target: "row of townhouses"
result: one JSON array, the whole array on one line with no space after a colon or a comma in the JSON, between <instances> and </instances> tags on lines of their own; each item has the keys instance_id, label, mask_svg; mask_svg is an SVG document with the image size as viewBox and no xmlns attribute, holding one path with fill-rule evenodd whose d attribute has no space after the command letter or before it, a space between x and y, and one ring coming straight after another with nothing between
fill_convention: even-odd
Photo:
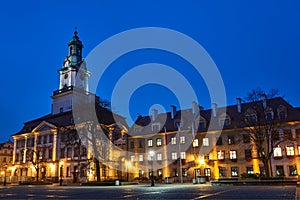
<instances>
[{"instance_id":1,"label":"row of townhouses","mask_svg":"<svg viewBox=\"0 0 300 200\"><path fill-rule=\"evenodd\" d=\"M0 162L1 178L8 182L45 181L57 182L62 181L77 183L118 179L128 181L154 179L158 181L189 182L195 181L199 177L205 177L206 181L222 178L236 178L256 176L273 176L297 178L300 170L300 109L292 106L280 97L268 99L264 94L259 100L243 103L239 97L235 106L220 107L214 103L211 109L204 109L193 101L190 109L178 110L173 105L168 113L159 113L153 108L151 116L139 116L134 124L129 128L124 117L116 114L110 110L101 106L100 98L88 91L88 79L91 74L87 69L82 54L83 45L76 30L74 35L68 44L69 52L59 72L60 80L58 90L54 91L51 97L53 101L51 113L36 119L26 122L20 131L12 135L13 141L0 144ZM81 107L93 105L97 120L93 120L87 115L75 120L72 105L75 95L79 96Z\"/></svg>"}]
</instances>

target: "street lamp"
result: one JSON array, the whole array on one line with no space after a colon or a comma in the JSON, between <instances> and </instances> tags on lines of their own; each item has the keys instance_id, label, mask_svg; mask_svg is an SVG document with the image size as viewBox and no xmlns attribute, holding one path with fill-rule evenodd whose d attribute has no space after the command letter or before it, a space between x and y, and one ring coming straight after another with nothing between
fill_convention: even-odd
<instances>
[{"instance_id":1,"label":"street lamp","mask_svg":"<svg viewBox=\"0 0 300 200\"><path fill-rule=\"evenodd\" d=\"M151 150L150 152L149 150L149 153L151 161L151 169L152 167L151 172L151 186L152 186L156 185L154 183L154 176L153 172L154 174L153 165L154 156L155 152Z\"/></svg>"}]
</instances>

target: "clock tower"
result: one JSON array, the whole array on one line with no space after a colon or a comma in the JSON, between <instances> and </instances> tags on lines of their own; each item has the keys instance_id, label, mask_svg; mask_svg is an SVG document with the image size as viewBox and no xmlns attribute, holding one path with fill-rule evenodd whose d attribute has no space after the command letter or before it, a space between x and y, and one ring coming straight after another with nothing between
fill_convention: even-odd
<instances>
[{"instance_id":1,"label":"clock tower","mask_svg":"<svg viewBox=\"0 0 300 200\"><path fill-rule=\"evenodd\" d=\"M52 114L56 114L72 110L72 98L74 94L74 91L88 94L88 79L91 73L87 71L86 64L82 56L83 45L78 36L76 28L74 34L68 45L69 51L63 63L62 68L58 70L60 77L59 89L53 92L53 96L52 97L53 101L52 108Z\"/></svg>"}]
</instances>

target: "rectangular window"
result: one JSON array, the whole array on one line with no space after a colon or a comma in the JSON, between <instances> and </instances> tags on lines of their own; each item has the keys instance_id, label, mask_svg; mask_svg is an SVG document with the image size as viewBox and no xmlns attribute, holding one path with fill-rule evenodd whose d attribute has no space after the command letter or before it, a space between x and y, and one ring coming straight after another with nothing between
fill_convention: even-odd
<instances>
[{"instance_id":1,"label":"rectangular window","mask_svg":"<svg viewBox=\"0 0 300 200\"><path fill-rule=\"evenodd\" d=\"M228 144L231 145L235 143L234 138L234 136L228 136Z\"/></svg>"},{"instance_id":2,"label":"rectangular window","mask_svg":"<svg viewBox=\"0 0 300 200\"><path fill-rule=\"evenodd\" d=\"M144 176L144 171L143 170L139 170L139 176L140 178Z\"/></svg>"},{"instance_id":3,"label":"rectangular window","mask_svg":"<svg viewBox=\"0 0 300 200\"><path fill-rule=\"evenodd\" d=\"M186 152L180 152L180 155L181 159L186 159Z\"/></svg>"},{"instance_id":4,"label":"rectangular window","mask_svg":"<svg viewBox=\"0 0 300 200\"><path fill-rule=\"evenodd\" d=\"M172 137L171 140L171 144L176 144L176 137Z\"/></svg>"},{"instance_id":5,"label":"rectangular window","mask_svg":"<svg viewBox=\"0 0 300 200\"><path fill-rule=\"evenodd\" d=\"M290 165L292 166L288 166L289 172L289 176L294 176L298 175L297 170L297 169L296 165Z\"/></svg>"},{"instance_id":6,"label":"rectangular window","mask_svg":"<svg viewBox=\"0 0 300 200\"><path fill-rule=\"evenodd\" d=\"M182 175L183 177L187 177L188 175L187 171L189 170L186 168L182 168Z\"/></svg>"},{"instance_id":7,"label":"rectangular window","mask_svg":"<svg viewBox=\"0 0 300 200\"><path fill-rule=\"evenodd\" d=\"M177 160L177 152L172 152L171 156L172 154L172 160Z\"/></svg>"},{"instance_id":8,"label":"rectangular window","mask_svg":"<svg viewBox=\"0 0 300 200\"><path fill-rule=\"evenodd\" d=\"M238 173L238 167L231 167L231 176L234 177L238 177L239 176Z\"/></svg>"},{"instance_id":9,"label":"rectangular window","mask_svg":"<svg viewBox=\"0 0 300 200\"><path fill-rule=\"evenodd\" d=\"M298 154L300 157L300 144L298 147Z\"/></svg>"},{"instance_id":10,"label":"rectangular window","mask_svg":"<svg viewBox=\"0 0 300 200\"><path fill-rule=\"evenodd\" d=\"M148 142L147 140L148 147L152 147L153 145L153 140L152 139L148 139Z\"/></svg>"},{"instance_id":11,"label":"rectangular window","mask_svg":"<svg viewBox=\"0 0 300 200\"><path fill-rule=\"evenodd\" d=\"M130 148L134 148L134 141L130 141Z\"/></svg>"},{"instance_id":12,"label":"rectangular window","mask_svg":"<svg viewBox=\"0 0 300 200\"><path fill-rule=\"evenodd\" d=\"M157 160L160 161L162 160L162 153L157 153Z\"/></svg>"},{"instance_id":13,"label":"rectangular window","mask_svg":"<svg viewBox=\"0 0 300 200\"><path fill-rule=\"evenodd\" d=\"M276 175L279 176L284 176L284 169L282 165L280 165L278 166L277 164L276 169Z\"/></svg>"},{"instance_id":14,"label":"rectangular window","mask_svg":"<svg viewBox=\"0 0 300 200\"><path fill-rule=\"evenodd\" d=\"M72 156L72 147L67 147L67 158L71 158Z\"/></svg>"},{"instance_id":15,"label":"rectangular window","mask_svg":"<svg viewBox=\"0 0 300 200\"><path fill-rule=\"evenodd\" d=\"M48 150L48 159L52 159L53 150L54 149L50 148Z\"/></svg>"},{"instance_id":16,"label":"rectangular window","mask_svg":"<svg viewBox=\"0 0 300 200\"><path fill-rule=\"evenodd\" d=\"M226 168L224 167L219 167L219 176L222 177L226 177Z\"/></svg>"},{"instance_id":17,"label":"rectangular window","mask_svg":"<svg viewBox=\"0 0 300 200\"><path fill-rule=\"evenodd\" d=\"M218 150L217 155L218 160L224 160L225 158L225 151L219 151Z\"/></svg>"},{"instance_id":18,"label":"rectangular window","mask_svg":"<svg viewBox=\"0 0 300 200\"><path fill-rule=\"evenodd\" d=\"M162 146L162 139L161 138L157 138L156 141L156 146L159 146L157 147Z\"/></svg>"},{"instance_id":19,"label":"rectangular window","mask_svg":"<svg viewBox=\"0 0 300 200\"><path fill-rule=\"evenodd\" d=\"M152 127L152 131L155 132L159 132L160 130L160 125L158 124L153 124Z\"/></svg>"},{"instance_id":20,"label":"rectangular window","mask_svg":"<svg viewBox=\"0 0 300 200\"><path fill-rule=\"evenodd\" d=\"M198 147L199 145L198 139L194 139L193 142L193 147Z\"/></svg>"},{"instance_id":21,"label":"rectangular window","mask_svg":"<svg viewBox=\"0 0 300 200\"><path fill-rule=\"evenodd\" d=\"M78 157L80 154L80 147L79 146L75 146L74 151L74 157Z\"/></svg>"},{"instance_id":22,"label":"rectangular window","mask_svg":"<svg viewBox=\"0 0 300 200\"><path fill-rule=\"evenodd\" d=\"M43 142L43 144L47 144L48 136L49 135L44 135Z\"/></svg>"},{"instance_id":23,"label":"rectangular window","mask_svg":"<svg viewBox=\"0 0 300 200\"><path fill-rule=\"evenodd\" d=\"M66 176L69 177L70 177L70 167L67 167L66 170Z\"/></svg>"},{"instance_id":24,"label":"rectangular window","mask_svg":"<svg viewBox=\"0 0 300 200\"><path fill-rule=\"evenodd\" d=\"M87 156L87 151L86 147L82 146L82 156Z\"/></svg>"},{"instance_id":25,"label":"rectangular window","mask_svg":"<svg viewBox=\"0 0 300 200\"><path fill-rule=\"evenodd\" d=\"M246 170L247 174L254 174L253 167L251 166L252 167L248 166L250 167L246 167Z\"/></svg>"},{"instance_id":26,"label":"rectangular window","mask_svg":"<svg viewBox=\"0 0 300 200\"><path fill-rule=\"evenodd\" d=\"M211 175L211 169L209 168L205 168L204 171L204 175L210 177Z\"/></svg>"},{"instance_id":27,"label":"rectangular window","mask_svg":"<svg viewBox=\"0 0 300 200\"><path fill-rule=\"evenodd\" d=\"M139 144L139 148L143 148L143 140L139 140L138 142Z\"/></svg>"},{"instance_id":28,"label":"rectangular window","mask_svg":"<svg viewBox=\"0 0 300 200\"><path fill-rule=\"evenodd\" d=\"M203 146L209 146L209 138L203 138Z\"/></svg>"},{"instance_id":29,"label":"rectangular window","mask_svg":"<svg viewBox=\"0 0 300 200\"><path fill-rule=\"evenodd\" d=\"M275 159L277 157L282 157L282 151L281 147L277 146L279 147L274 148L274 155Z\"/></svg>"},{"instance_id":30,"label":"rectangular window","mask_svg":"<svg viewBox=\"0 0 300 200\"><path fill-rule=\"evenodd\" d=\"M293 139L291 130L284 130L284 139L288 140L292 140Z\"/></svg>"},{"instance_id":31,"label":"rectangular window","mask_svg":"<svg viewBox=\"0 0 300 200\"><path fill-rule=\"evenodd\" d=\"M185 136L180 136L180 144L184 144L185 142Z\"/></svg>"},{"instance_id":32,"label":"rectangular window","mask_svg":"<svg viewBox=\"0 0 300 200\"><path fill-rule=\"evenodd\" d=\"M246 143L250 143L250 135L248 134L244 134L242 135L243 139L243 142Z\"/></svg>"},{"instance_id":33,"label":"rectangular window","mask_svg":"<svg viewBox=\"0 0 300 200\"><path fill-rule=\"evenodd\" d=\"M222 139L222 137L220 135L218 139L217 137L217 141L216 145L222 145L223 144Z\"/></svg>"},{"instance_id":34,"label":"rectangular window","mask_svg":"<svg viewBox=\"0 0 300 200\"><path fill-rule=\"evenodd\" d=\"M50 135L49 136L49 143L53 143L53 134L52 134Z\"/></svg>"},{"instance_id":35,"label":"rectangular window","mask_svg":"<svg viewBox=\"0 0 300 200\"><path fill-rule=\"evenodd\" d=\"M61 148L60 151L60 158L65 158L65 148Z\"/></svg>"},{"instance_id":36,"label":"rectangular window","mask_svg":"<svg viewBox=\"0 0 300 200\"><path fill-rule=\"evenodd\" d=\"M142 162L143 160L143 155L139 155L139 161Z\"/></svg>"},{"instance_id":37,"label":"rectangular window","mask_svg":"<svg viewBox=\"0 0 300 200\"><path fill-rule=\"evenodd\" d=\"M130 157L131 162L135 162L135 157L136 156L132 155Z\"/></svg>"},{"instance_id":38,"label":"rectangular window","mask_svg":"<svg viewBox=\"0 0 300 200\"><path fill-rule=\"evenodd\" d=\"M237 159L237 151L235 150L230 150L230 159L233 160Z\"/></svg>"},{"instance_id":39,"label":"rectangular window","mask_svg":"<svg viewBox=\"0 0 300 200\"><path fill-rule=\"evenodd\" d=\"M286 149L286 155L289 156L294 156L295 155L294 148L293 146L287 146Z\"/></svg>"},{"instance_id":40,"label":"rectangular window","mask_svg":"<svg viewBox=\"0 0 300 200\"><path fill-rule=\"evenodd\" d=\"M252 153L251 149L245 149L245 159L248 160L246 159L251 159L252 157Z\"/></svg>"}]
</instances>

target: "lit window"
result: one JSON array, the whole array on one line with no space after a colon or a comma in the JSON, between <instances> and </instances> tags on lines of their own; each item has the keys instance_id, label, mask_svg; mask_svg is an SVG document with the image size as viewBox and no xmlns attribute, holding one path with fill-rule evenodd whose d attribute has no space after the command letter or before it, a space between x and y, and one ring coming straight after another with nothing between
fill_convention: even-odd
<instances>
[{"instance_id":1,"label":"lit window","mask_svg":"<svg viewBox=\"0 0 300 200\"><path fill-rule=\"evenodd\" d=\"M300 144L298 147L298 155L300 155Z\"/></svg>"},{"instance_id":2,"label":"lit window","mask_svg":"<svg viewBox=\"0 0 300 200\"><path fill-rule=\"evenodd\" d=\"M238 177L238 167L231 167L231 176L234 177Z\"/></svg>"},{"instance_id":3,"label":"lit window","mask_svg":"<svg viewBox=\"0 0 300 200\"><path fill-rule=\"evenodd\" d=\"M156 146L161 146L162 144L162 139L161 138L157 138L156 141Z\"/></svg>"},{"instance_id":4,"label":"lit window","mask_svg":"<svg viewBox=\"0 0 300 200\"><path fill-rule=\"evenodd\" d=\"M288 166L289 170L289 174L290 176L294 176L298 175L297 170L297 169L296 165L291 165L293 166Z\"/></svg>"},{"instance_id":5,"label":"lit window","mask_svg":"<svg viewBox=\"0 0 300 200\"><path fill-rule=\"evenodd\" d=\"M235 150L230 150L230 159L237 159L237 151Z\"/></svg>"},{"instance_id":6,"label":"lit window","mask_svg":"<svg viewBox=\"0 0 300 200\"><path fill-rule=\"evenodd\" d=\"M180 155L181 159L186 159L186 152L180 152Z\"/></svg>"},{"instance_id":7,"label":"lit window","mask_svg":"<svg viewBox=\"0 0 300 200\"><path fill-rule=\"evenodd\" d=\"M150 139L148 141L148 147L152 147L153 145L153 141L154 140Z\"/></svg>"},{"instance_id":8,"label":"lit window","mask_svg":"<svg viewBox=\"0 0 300 200\"><path fill-rule=\"evenodd\" d=\"M162 160L162 153L157 153L157 160L160 161Z\"/></svg>"},{"instance_id":9,"label":"lit window","mask_svg":"<svg viewBox=\"0 0 300 200\"><path fill-rule=\"evenodd\" d=\"M135 156L133 155L131 155L131 162L135 162Z\"/></svg>"},{"instance_id":10,"label":"lit window","mask_svg":"<svg viewBox=\"0 0 300 200\"><path fill-rule=\"evenodd\" d=\"M177 152L172 152L172 160L177 160Z\"/></svg>"},{"instance_id":11,"label":"lit window","mask_svg":"<svg viewBox=\"0 0 300 200\"><path fill-rule=\"evenodd\" d=\"M139 161L143 161L143 155L139 155Z\"/></svg>"},{"instance_id":12,"label":"lit window","mask_svg":"<svg viewBox=\"0 0 300 200\"><path fill-rule=\"evenodd\" d=\"M209 139L207 138L203 138L203 146L209 146Z\"/></svg>"},{"instance_id":13,"label":"lit window","mask_svg":"<svg viewBox=\"0 0 300 200\"><path fill-rule=\"evenodd\" d=\"M184 144L185 142L185 136L181 136L180 139L180 144Z\"/></svg>"},{"instance_id":14,"label":"lit window","mask_svg":"<svg viewBox=\"0 0 300 200\"><path fill-rule=\"evenodd\" d=\"M176 137L172 137L171 140L171 144L176 144Z\"/></svg>"},{"instance_id":15,"label":"lit window","mask_svg":"<svg viewBox=\"0 0 300 200\"><path fill-rule=\"evenodd\" d=\"M284 169L282 165L277 165L276 168L276 175L279 176L284 176Z\"/></svg>"},{"instance_id":16,"label":"lit window","mask_svg":"<svg viewBox=\"0 0 300 200\"><path fill-rule=\"evenodd\" d=\"M254 174L253 167L252 166L250 167L246 167L246 170L247 174Z\"/></svg>"},{"instance_id":17,"label":"lit window","mask_svg":"<svg viewBox=\"0 0 300 200\"><path fill-rule=\"evenodd\" d=\"M218 150L217 155L218 160L224 160L225 158L225 152L223 151L219 151Z\"/></svg>"},{"instance_id":18,"label":"lit window","mask_svg":"<svg viewBox=\"0 0 300 200\"><path fill-rule=\"evenodd\" d=\"M294 147L293 146L289 146L287 147L286 148L286 152L287 156L294 156L295 155L294 151Z\"/></svg>"},{"instance_id":19,"label":"lit window","mask_svg":"<svg viewBox=\"0 0 300 200\"><path fill-rule=\"evenodd\" d=\"M199 146L198 139L194 139L193 142L193 147L198 147Z\"/></svg>"},{"instance_id":20,"label":"lit window","mask_svg":"<svg viewBox=\"0 0 300 200\"><path fill-rule=\"evenodd\" d=\"M204 171L205 176L209 176L210 178L211 174L211 169L209 168L205 168Z\"/></svg>"},{"instance_id":21,"label":"lit window","mask_svg":"<svg viewBox=\"0 0 300 200\"><path fill-rule=\"evenodd\" d=\"M281 147L278 147L274 148L274 157L282 157L282 151Z\"/></svg>"}]
</instances>

